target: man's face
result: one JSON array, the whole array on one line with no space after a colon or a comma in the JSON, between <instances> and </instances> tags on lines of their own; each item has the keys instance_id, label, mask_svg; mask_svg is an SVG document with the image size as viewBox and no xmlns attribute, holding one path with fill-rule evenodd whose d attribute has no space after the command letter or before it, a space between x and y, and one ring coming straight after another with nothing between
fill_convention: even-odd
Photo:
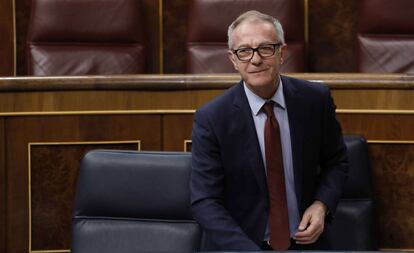
<instances>
[{"instance_id":1,"label":"man's face","mask_svg":"<svg viewBox=\"0 0 414 253\"><path fill-rule=\"evenodd\" d=\"M233 53L229 50L229 56L236 70L240 73L242 78L246 83L249 89L256 94L262 97L267 98L273 95L276 90L283 53L285 46L284 44L279 50L277 47L274 55L269 57L262 57L255 51L251 60L247 61L242 61ZM233 49L246 48L256 48L263 45L279 43L274 26L270 23L257 21L249 21L247 20L236 27L232 34L233 44Z\"/></svg>"}]
</instances>

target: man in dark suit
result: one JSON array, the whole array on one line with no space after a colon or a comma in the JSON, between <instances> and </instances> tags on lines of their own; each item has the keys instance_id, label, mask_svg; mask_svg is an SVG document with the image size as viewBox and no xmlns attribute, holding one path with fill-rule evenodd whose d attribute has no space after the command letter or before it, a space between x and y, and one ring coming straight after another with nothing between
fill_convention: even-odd
<instances>
[{"instance_id":1,"label":"man in dark suit","mask_svg":"<svg viewBox=\"0 0 414 253\"><path fill-rule=\"evenodd\" d=\"M334 214L347 173L348 163L340 126L336 119L335 108L328 87L323 85L279 75L286 47L282 28L279 22L272 17L256 11L249 11L238 17L229 27L229 57L242 77L242 81L228 90L223 94L197 110L193 126L192 149L191 200L193 215L205 231L203 250L235 250L242 251L273 250L284 250L329 249L329 243L323 232L327 229L325 222ZM273 208L272 191L267 190L273 179L268 176L272 157L279 157L284 184L282 196L284 208L277 209ZM269 152L266 131L267 117L272 117L262 108L269 103L278 122L278 136L279 154ZM273 217L283 217L285 209L286 219L274 227L270 212L271 208ZM283 223L287 224L287 233L275 230ZM284 237L284 244L277 244L275 237Z\"/></svg>"}]
</instances>

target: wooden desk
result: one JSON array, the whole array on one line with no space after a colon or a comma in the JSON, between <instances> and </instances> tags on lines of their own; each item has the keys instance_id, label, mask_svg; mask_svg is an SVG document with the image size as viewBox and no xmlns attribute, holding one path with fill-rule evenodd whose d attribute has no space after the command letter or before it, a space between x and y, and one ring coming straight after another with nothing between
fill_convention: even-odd
<instances>
[{"instance_id":1,"label":"wooden desk","mask_svg":"<svg viewBox=\"0 0 414 253\"><path fill-rule=\"evenodd\" d=\"M68 250L70 243L70 222L73 193L80 158L86 150L94 148L113 148L155 150L189 150L193 115L196 108L221 93L240 80L237 75L129 75L123 76L51 77L0 78L0 252L23 252L45 250ZM291 76L327 83L330 87L337 106L337 113L345 134L360 134L366 137L370 145L378 210L378 225L379 246L384 249L414 249L414 126L414 76L403 75L329 74L296 74Z\"/></svg>"}]
</instances>

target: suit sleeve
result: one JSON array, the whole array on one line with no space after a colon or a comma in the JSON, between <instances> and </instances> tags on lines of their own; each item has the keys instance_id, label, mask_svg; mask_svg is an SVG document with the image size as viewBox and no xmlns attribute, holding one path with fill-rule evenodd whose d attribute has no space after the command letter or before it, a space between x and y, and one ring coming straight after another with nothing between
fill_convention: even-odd
<instances>
[{"instance_id":1,"label":"suit sleeve","mask_svg":"<svg viewBox=\"0 0 414 253\"><path fill-rule=\"evenodd\" d=\"M328 87L324 87L326 88L323 107L323 121L322 138L320 154L320 164L321 170L319 186L318 187L315 198L326 204L331 215L334 214L340 198L341 196L344 183L347 177L348 167L348 161L346 147L343 140L341 127L336 118L335 109L336 109Z\"/></svg>"},{"instance_id":2,"label":"suit sleeve","mask_svg":"<svg viewBox=\"0 0 414 253\"><path fill-rule=\"evenodd\" d=\"M214 244L213 248L220 250L243 250L256 251L260 249L242 230L234 220L224 206L224 192L225 188L224 181L224 169L221 160L221 156L218 139L214 132L214 124L209 122L207 114L203 111L197 111L194 119L192 138L192 165L191 180L190 184L191 188L191 205L193 217L201 226L206 233L209 240Z\"/></svg>"}]
</instances>

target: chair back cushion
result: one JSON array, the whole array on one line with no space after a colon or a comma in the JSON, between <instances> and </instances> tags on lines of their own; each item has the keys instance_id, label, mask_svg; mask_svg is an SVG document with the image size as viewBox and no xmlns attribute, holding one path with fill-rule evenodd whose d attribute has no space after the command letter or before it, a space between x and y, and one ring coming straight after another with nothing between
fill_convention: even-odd
<instances>
[{"instance_id":1,"label":"chair back cushion","mask_svg":"<svg viewBox=\"0 0 414 253\"><path fill-rule=\"evenodd\" d=\"M396 0L392 1L384 0L362 0L360 4L360 8L358 32L358 68L359 72L411 73L414 72L414 58L411 56L414 55L414 17L413 13L414 7L414 1L410 0Z\"/></svg>"},{"instance_id":2,"label":"chair back cushion","mask_svg":"<svg viewBox=\"0 0 414 253\"><path fill-rule=\"evenodd\" d=\"M93 74L124 74L143 73L145 69L145 62L144 29L141 1L131 0L90 0L86 1L82 0L33 0L27 45L28 49L27 63L29 75L70 75Z\"/></svg>"},{"instance_id":3,"label":"chair back cushion","mask_svg":"<svg viewBox=\"0 0 414 253\"><path fill-rule=\"evenodd\" d=\"M90 152L83 158L78 179L73 218L73 224L72 251L76 253L89 252L193 252L198 249L200 233L199 225L192 219L190 208L189 179L191 168L191 153L159 152L149 152L96 150Z\"/></svg>"},{"instance_id":4,"label":"chair back cushion","mask_svg":"<svg viewBox=\"0 0 414 253\"><path fill-rule=\"evenodd\" d=\"M371 167L369 157L368 148L365 139L359 136L353 136L349 135L343 137L347 148L348 156L350 164L349 168L348 177L342 197L339 203L332 223L328 228L332 244L332 249L340 251L346 250L363 251L376 250L375 220L374 204L371 175Z\"/></svg>"},{"instance_id":5,"label":"chair back cushion","mask_svg":"<svg viewBox=\"0 0 414 253\"><path fill-rule=\"evenodd\" d=\"M187 73L229 73L236 72L228 57L227 34L228 26L242 13L249 10L256 10L276 17L281 23L284 29L285 35L285 41L288 45L288 47L281 70L285 72L305 72L305 53L303 0L258 0L254 1L244 0L222 0L218 1L206 0L195 0L190 2L188 21L188 30L186 50L187 52Z\"/></svg>"}]
</instances>

